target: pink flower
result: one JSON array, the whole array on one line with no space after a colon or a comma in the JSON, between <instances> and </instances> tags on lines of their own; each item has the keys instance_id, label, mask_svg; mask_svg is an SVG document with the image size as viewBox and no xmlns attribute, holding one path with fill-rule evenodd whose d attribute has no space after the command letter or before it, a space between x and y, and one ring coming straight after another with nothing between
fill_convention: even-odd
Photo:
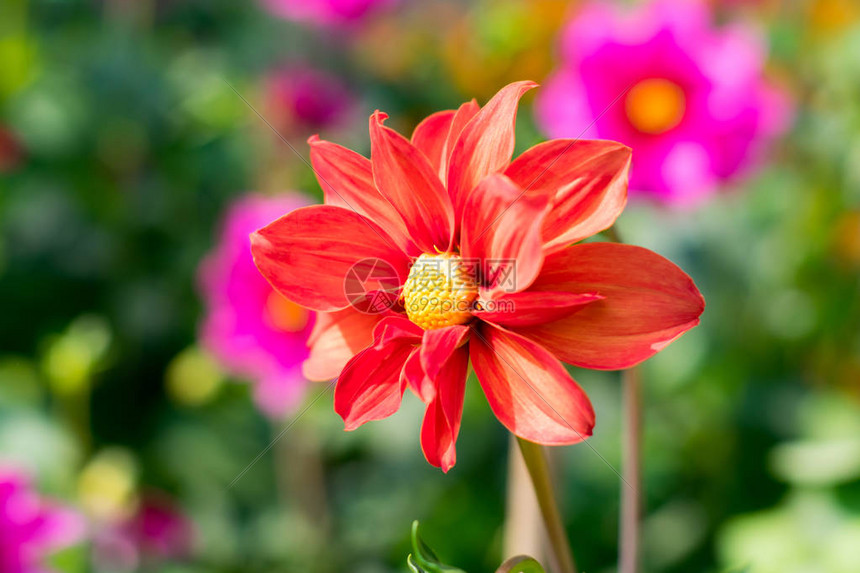
<instances>
[{"instance_id":1,"label":"pink flower","mask_svg":"<svg viewBox=\"0 0 860 573\"><path fill-rule=\"evenodd\" d=\"M164 559L185 557L190 553L192 541L192 530L191 523L174 503L162 495L151 494L144 497L137 514L126 526L131 537L135 539L142 552Z\"/></svg>"},{"instance_id":2,"label":"pink flower","mask_svg":"<svg viewBox=\"0 0 860 573\"><path fill-rule=\"evenodd\" d=\"M272 197L251 194L239 199L229 210L222 228L220 242L202 263L199 273L199 286L208 311L201 328L202 343L222 364L233 375L249 379L255 383L254 396L258 406L267 416L280 417L297 404L304 392L306 381L301 372L301 363L309 356L306 344L313 322L310 312L276 293L255 267L251 254L249 234L274 219L310 203L309 199L297 193L288 193Z\"/></svg>"},{"instance_id":3,"label":"pink flower","mask_svg":"<svg viewBox=\"0 0 860 573\"><path fill-rule=\"evenodd\" d=\"M265 104L267 118L281 134L299 133L305 135L338 126L344 122L354 104L353 99L346 86L335 76L305 65L296 64L284 66L270 73L265 81Z\"/></svg>"},{"instance_id":4,"label":"pink flower","mask_svg":"<svg viewBox=\"0 0 860 573\"><path fill-rule=\"evenodd\" d=\"M160 493L150 493L143 498L136 512L130 517L117 523L108 524L99 531L95 541L95 557L101 568L109 570L137 570L143 562L150 564L154 562L182 559L191 555L193 532L192 524L173 500Z\"/></svg>"},{"instance_id":5,"label":"pink flower","mask_svg":"<svg viewBox=\"0 0 860 573\"><path fill-rule=\"evenodd\" d=\"M279 17L300 22L308 23L322 27L338 27L359 22L371 13L394 4L397 0L261 0L263 7L272 14Z\"/></svg>"},{"instance_id":6,"label":"pink flower","mask_svg":"<svg viewBox=\"0 0 860 573\"><path fill-rule=\"evenodd\" d=\"M657 0L627 12L616 6L594 3L581 9L562 34L561 65L547 82L536 103L538 124L553 137L607 138L620 141L634 149L630 190L647 192L666 202L683 205L696 202L742 171L761 150L762 144L785 130L791 116L786 98L762 78L765 50L761 36L738 24L715 30L705 3L696 0L680 1Z\"/></svg>"},{"instance_id":7,"label":"pink flower","mask_svg":"<svg viewBox=\"0 0 860 573\"><path fill-rule=\"evenodd\" d=\"M74 544L82 538L85 528L85 522L77 513L41 499L33 489L27 477L20 472L9 468L0 467L0 570L4 573L42 573L46 571L42 563L44 557L51 552Z\"/></svg>"}]
</instances>

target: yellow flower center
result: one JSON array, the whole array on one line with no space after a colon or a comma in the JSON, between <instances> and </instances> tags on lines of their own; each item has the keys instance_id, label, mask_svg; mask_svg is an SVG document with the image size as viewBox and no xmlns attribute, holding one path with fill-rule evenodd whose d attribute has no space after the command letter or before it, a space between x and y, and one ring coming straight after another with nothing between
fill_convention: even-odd
<instances>
[{"instance_id":1,"label":"yellow flower center","mask_svg":"<svg viewBox=\"0 0 860 573\"><path fill-rule=\"evenodd\" d=\"M675 83L665 79L653 78L641 81L631 88L625 100L625 107L627 116L632 125L639 131L650 134L660 134L673 128L679 124L685 112L685 95L681 87Z\"/></svg>"},{"instance_id":2,"label":"yellow flower center","mask_svg":"<svg viewBox=\"0 0 860 573\"><path fill-rule=\"evenodd\" d=\"M266 319L270 326L278 330L285 332L298 332L304 329L308 322L309 316L309 312L304 308L285 298L277 292L273 291L269 295L266 302L265 313Z\"/></svg>"},{"instance_id":3,"label":"yellow flower center","mask_svg":"<svg viewBox=\"0 0 860 573\"><path fill-rule=\"evenodd\" d=\"M465 264L459 256L449 253L442 254L423 254L414 262L402 291L402 297L407 315L412 322L426 330L442 328L447 326L463 324L470 320L473 303L479 294L474 269Z\"/></svg>"}]
</instances>

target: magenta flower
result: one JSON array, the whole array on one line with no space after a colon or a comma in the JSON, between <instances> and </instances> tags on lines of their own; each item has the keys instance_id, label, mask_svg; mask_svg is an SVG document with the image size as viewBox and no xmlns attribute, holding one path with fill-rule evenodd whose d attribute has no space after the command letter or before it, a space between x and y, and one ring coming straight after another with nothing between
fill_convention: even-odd
<instances>
[{"instance_id":1,"label":"magenta flower","mask_svg":"<svg viewBox=\"0 0 860 573\"><path fill-rule=\"evenodd\" d=\"M765 53L762 37L741 25L714 28L705 2L657 0L631 10L597 2L583 7L562 32L561 65L546 83L536 103L537 121L551 137L605 138L619 141L633 148L630 190L648 193L668 203L684 205L696 202L747 168L769 140L786 129L791 115L787 98L762 78Z\"/></svg>"},{"instance_id":2,"label":"magenta flower","mask_svg":"<svg viewBox=\"0 0 860 573\"><path fill-rule=\"evenodd\" d=\"M359 22L372 13L395 4L397 0L261 0L263 7L273 15L286 19L311 24L322 27L338 27Z\"/></svg>"},{"instance_id":3,"label":"magenta flower","mask_svg":"<svg viewBox=\"0 0 860 573\"><path fill-rule=\"evenodd\" d=\"M142 553L162 559L173 559L186 557L191 553L192 539L192 526L190 521L173 501L162 495L151 494L144 497L136 516L127 524L128 532L140 548Z\"/></svg>"},{"instance_id":4,"label":"magenta flower","mask_svg":"<svg viewBox=\"0 0 860 573\"><path fill-rule=\"evenodd\" d=\"M230 207L222 228L219 243L203 262L199 271L199 286L208 311L201 327L201 342L231 374L254 382L254 399L261 411L271 417L281 417L295 406L303 395L307 383L301 371L301 365L308 355L306 342L312 326L312 315L305 309L276 293L255 267L251 254L249 234L275 219L295 209L310 204L309 199L297 193L288 193L272 197L252 194L242 198Z\"/></svg>"},{"instance_id":5,"label":"magenta flower","mask_svg":"<svg viewBox=\"0 0 860 573\"><path fill-rule=\"evenodd\" d=\"M96 534L94 547L96 561L102 569L114 571L136 570L144 563L150 566L154 563L184 559L191 554L193 539L193 528L191 522L173 500L158 492L145 495L135 513L129 517L116 523L105 524Z\"/></svg>"},{"instance_id":6,"label":"magenta flower","mask_svg":"<svg viewBox=\"0 0 860 573\"><path fill-rule=\"evenodd\" d=\"M340 126L347 120L355 103L350 92L340 79L324 71L302 64L294 64L284 66L270 73L264 81L266 117L281 134L310 134Z\"/></svg>"},{"instance_id":7,"label":"magenta flower","mask_svg":"<svg viewBox=\"0 0 860 573\"><path fill-rule=\"evenodd\" d=\"M21 472L0 466L0 570L4 573L43 573L47 571L43 563L44 558L52 552L74 544L82 538L85 530L85 522L77 513L55 504L41 499L33 489L27 477Z\"/></svg>"}]
</instances>

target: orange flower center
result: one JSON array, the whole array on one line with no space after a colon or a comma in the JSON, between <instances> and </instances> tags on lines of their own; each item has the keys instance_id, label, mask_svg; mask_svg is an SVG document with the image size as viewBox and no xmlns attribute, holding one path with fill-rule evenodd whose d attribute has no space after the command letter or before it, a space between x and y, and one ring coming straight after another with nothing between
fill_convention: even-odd
<instances>
[{"instance_id":1,"label":"orange flower center","mask_svg":"<svg viewBox=\"0 0 860 573\"><path fill-rule=\"evenodd\" d=\"M275 291L272 291L266 300L265 313L266 319L270 326L276 329L287 332L298 332L305 328L308 322L309 316L309 312L304 308L287 299Z\"/></svg>"},{"instance_id":2,"label":"orange flower center","mask_svg":"<svg viewBox=\"0 0 860 573\"><path fill-rule=\"evenodd\" d=\"M625 101L625 107L627 116L632 125L639 131L649 134L659 134L667 131L677 126L682 119L685 111L685 95L681 87L675 83L665 79L651 78L639 82L630 89Z\"/></svg>"},{"instance_id":3,"label":"orange flower center","mask_svg":"<svg viewBox=\"0 0 860 573\"><path fill-rule=\"evenodd\" d=\"M407 315L411 321L426 330L467 323L472 317L471 310L478 293L475 271L462 261L457 255L449 253L440 254L423 254L414 262L402 291L402 297Z\"/></svg>"}]
</instances>

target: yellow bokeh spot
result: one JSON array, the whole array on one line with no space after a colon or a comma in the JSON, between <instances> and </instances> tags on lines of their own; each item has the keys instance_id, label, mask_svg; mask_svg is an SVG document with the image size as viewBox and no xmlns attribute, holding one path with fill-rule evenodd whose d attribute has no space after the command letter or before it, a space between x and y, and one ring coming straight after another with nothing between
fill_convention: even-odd
<instances>
[{"instance_id":1,"label":"yellow bokeh spot","mask_svg":"<svg viewBox=\"0 0 860 573\"><path fill-rule=\"evenodd\" d=\"M58 394L66 396L79 394L89 386L89 379L91 368L91 361L87 348L78 341L65 338L60 338L51 344L43 360L43 368L54 391Z\"/></svg>"},{"instance_id":2,"label":"yellow bokeh spot","mask_svg":"<svg viewBox=\"0 0 860 573\"><path fill-rule=\"evenodd\" d=\"M298 332L304 329L307 325L309 317L309 311L303 307L287 299L278 293L274 291L269 296L266 303L265 312L267 322L273 327L279 330L287 332Z\"/></svg>"},{"instance_id":3,"label":"yellow bokeh spot","mask_svg":"<svg viewBox=\"0 0 860 573\"><path fill-rule=\"evenodd\" d=\"M38 66L36 46L32 39L21 33L13 33L0 39L0 60L3 64L0 68L0 97L10 95L27 86L37 74Z\"/></svg>"},{"instance_id":4,"label":"yellow bokeh spot","mask_svg":"<svg viewBox=\"0 0 860 573\"><path fill-rule=\"evenodd\" d=\"M681 121L684 115L686 102L683 90L675 83L665 79L657 78L652 78L641 81L632 87L627 95L625 102L625 108L628 119L637 130L649 134L659 134L667 131L677 126Z\"/></svg>"},{"instance_id":5,"label":"yellow bokeh spot","mask_svg":"<svg viewBox=\"0 0 860 573\"><path fill-rule=\"evenodd\" d=\"M92 381L92 377L104 359L112 340L112 333L106 321L98 316L85 315L75 319L62 335L53 338L48 345L42 359L42 368L53 391L62 396L78 395L88 390Z\"/></svg>"},{"instance_id":6,"label":"yellow bokeh spot","mask_svg":"<svg viewBox=\"0 0 860 573\"><path fill-rule=\"evenodd\" d=\"M174 358L167 367L165 375L166 388L169 395L176 403L188 406L199 406L209 401L217 392L223 381L223 375L214 360L207 354L194 346L183 351Z\"/></svg>"},{"instance_id":7,"label":"yellow bokeh spot","mask_svg":"<svg viewBox=\"0 0 860 573\"><path fill-rule=\"evenodd\" d=\"M78 481L78 494L81 505L87 514L99 519L113 520L128 515L132 510L136 501L137 466L132 455L124 449L116 448L109 448L98 453L81 471Z\"/></svg>"},{"instance_id":8,"label":"yellow bokeh spot","mask_svg":"<svg viewBox=\"0 0 860 573\"><path fill-rule=\"evenodd\" d=\"M479 294L474 272L458 256L448 253L442 254L423 254L415 262L404 285L402 296L406 313L411 321L425 330L435 329L465 323L471 320L473 303Z\"/></svg>"}]
</instances>

